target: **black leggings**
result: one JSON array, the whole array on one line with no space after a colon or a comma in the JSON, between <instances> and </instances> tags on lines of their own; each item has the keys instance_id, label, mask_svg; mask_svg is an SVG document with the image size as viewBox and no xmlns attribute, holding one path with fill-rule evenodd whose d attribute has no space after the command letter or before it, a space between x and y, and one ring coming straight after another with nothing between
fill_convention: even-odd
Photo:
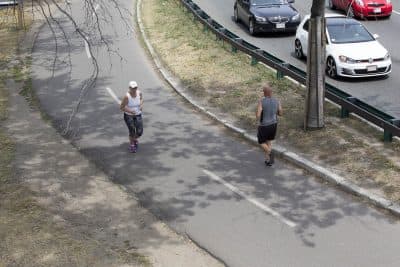
<instances>
[{"instance_id":1,"label":"black leggings","mask_svg":"<svg viewBox=\"0 0 400 267\"><path fill-rule=\"evenodd\" d=\"M142 116L140 115L127 115L125 112L124 114L124 120L129 130L129 136L132 137L140 137L143 133L143 125Z\"/></svg>"}]
</instances>

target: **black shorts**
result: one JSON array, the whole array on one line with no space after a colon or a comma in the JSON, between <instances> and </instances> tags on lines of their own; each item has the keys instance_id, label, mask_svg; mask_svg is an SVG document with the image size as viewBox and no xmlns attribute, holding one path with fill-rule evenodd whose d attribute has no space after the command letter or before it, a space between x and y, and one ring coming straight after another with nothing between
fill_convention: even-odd
<instances>
[{"instance_id":1,"label":"black shorts","mask_svg":"<svg viewBox=\"0 0 400 267\"><path fill-rule=\"evenodd\" d=\"M258 143L261 144L275 139L277 129L277 125L276 123L271 125L265 126L259 126L258 129L257 137L258 139Z\"/></svg>"}]
</instances>

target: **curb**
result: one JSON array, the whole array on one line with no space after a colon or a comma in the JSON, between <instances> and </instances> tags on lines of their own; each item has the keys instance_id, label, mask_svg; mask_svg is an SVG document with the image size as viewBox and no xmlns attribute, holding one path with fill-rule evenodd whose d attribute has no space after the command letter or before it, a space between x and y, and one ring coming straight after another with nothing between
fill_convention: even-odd
<instances>
[{"instance_id":1,"label":"curb","mask_svg":"<svg viewBox=\"0 0 400 267\"><path fill-rule=\"evenodd\" d=\"M345 191L366 199L376 206L388 210L393 214L400 217L400 205L395 203L369 191L347 180L343 177L336 174L304 158L297 154L290 151L283 147L275 144L273 149L276 154L287 161L327 181L332 184L339 186ZM148 50L156 67L166 82L180 95L187 101L195 107L216 121L222 124L227 128L232 130L242 135L246 139L258 145L256 137L245 130L235 126L225 120L220 118L216 115L199 104L189 95L183 92L179 79L171 74L163 65L157 54L148 39L141 18L141 10L142 0L138 0L136 6L137 22L147 50Z\"/></svg>"}]
</instances>

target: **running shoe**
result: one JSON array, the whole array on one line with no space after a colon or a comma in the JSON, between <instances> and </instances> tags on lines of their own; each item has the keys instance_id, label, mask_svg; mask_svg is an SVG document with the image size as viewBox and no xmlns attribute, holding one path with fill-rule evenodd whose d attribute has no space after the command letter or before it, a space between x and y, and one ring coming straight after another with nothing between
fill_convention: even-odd
<instances>
[{"instance_id":1,"label":"running shoe","mask_svg":"<svg viewBox=\"0 0 400 267\"><path fill-rule=\"evenodd\" d=\"M269 156L270 158L269 163L270 161L271 166L274 162L274 155L273 151L271 151Z\"/></svg>"},{"instance_id":2,"label":"running shoe","mask_svg":"<svg viewBox=\"0 0 400 267\"><path fill-rule=\"evenodd\" d=\"M129 147L129 151L132 153L136 153L137 151L137 149L135 145L130 145Z\"/></svg>"},{"instance_id":3,"label":"running shoe","mask_svg":"<svg viewBox=\"0 0 400 267\"><path fill-rule=\"evenodd\" d=\"M135 139L134 144L136 147L136 149L138 149L139 143L137 139L136 141Z\"/></svg>"}]
</instances>

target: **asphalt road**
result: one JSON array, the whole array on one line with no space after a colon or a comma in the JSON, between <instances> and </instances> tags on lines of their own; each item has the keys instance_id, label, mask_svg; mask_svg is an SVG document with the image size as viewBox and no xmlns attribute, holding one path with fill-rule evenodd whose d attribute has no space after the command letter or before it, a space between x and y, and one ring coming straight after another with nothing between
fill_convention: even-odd
<instances>
[{"instance_id":1,"label":"asphalt road","mask_svg":"<svg viewBox=\"0 0 400 267\"><path fill-rule=\"evenodd\" d=\"M400 40L398 30L400 27L400 2L396 0L392 2L395 10L390 19L381 19L377 21L373 20L363 21L364 25L373 33L377 33L380 36L379 41L387 48L391 55L392 61L392 73L386 78L351 79L347 78L338 80L327 79L328 82L366 102L371 105L375 106L393 116L400 118L400 51L397 46ZM249 34L247 28L241 24L236 24L233 20L233 5L236 0L192 0L197 4L208 14L226 28L247 41L289 63L304 70L306 69L306 60L302 61L296 58L294 54L294 43L295 35L291 34L265 34L254 37ZM294 5L303 16L310 13L312 0L307 0L303 1L297 0ZM339 12L331 10L327 7L326 12Z\"/></svg>"},{"instance_id":2,"label":"asphalt road","mask_svg":"<svg viewBox=\"0 0 400 267\"><path fill-rule=\"evenodd\" d=\"M115 182L137 196L141 203L178 232L190 236L193 240L232 267L283 266L400 266L400 256L398 252L400 236L400 224L398 220L325 183L288 163L278 160L272 168L264 167L261 149L244 141L211 120L194 110L163 82L138 40L139 36L130 31L130 26L123 23L115 9L110 6L105 8L113 17L113 23L103 22L103 30L110 47L99 44L93 48L93 55L89 54L83 42L59 13L58 17L70 44L63 40L63 34L57 29L57 52L49 26L44 26L38 34L33 53L33 86L37 93L44 111L49 114L57 127L64 125L80 93L79 88L90 74L93 67L90 62L91 55L98 59L100 70L96 85L86 93L77 117L72 125L73 133L70 137L74 144ZM127 130L117 103L110 92L120 99L126 93L128 82L135 78L144 96L144 134L137 154L128 153L127 140ZM80 1L73 1L72 13L81 22L85 16ZM131 1L123 0L121 4L133 11ZM54 72L52 65L57 54L57 59ZM118 52L119 56L109 50Z\"/></svg>"}]
</instances>

